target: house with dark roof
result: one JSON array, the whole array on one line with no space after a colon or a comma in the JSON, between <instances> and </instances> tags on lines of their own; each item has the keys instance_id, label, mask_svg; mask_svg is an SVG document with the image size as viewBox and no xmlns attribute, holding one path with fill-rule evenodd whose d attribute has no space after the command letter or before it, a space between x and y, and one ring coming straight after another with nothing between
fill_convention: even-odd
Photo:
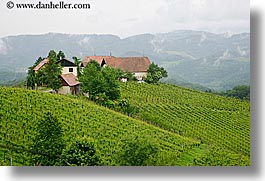
<instances>
[{"instance_id":1,"label":"house with dark roof","mask_svg":"<svg viewBox=\"0 0 265 181\"><path fill-rule=\"evenodd\" d=\"M76 65L72 62L66 59L62 59L56 62L59 63L61 65L62 69L62 74L70 74L70 73L77 77L77 65Z\"/></svg>"},{"instance_id":2,"label":"house with dark roof","mask_svg":"<svg viewBox=\"0 0 265 181\"><path fill-rule=\"evenodd\" d=\"M107 66L108 66L126 71L133 73L137 80L142 80L144 76L148 75L147 74L147 71L149 67L150 63L150 61L148 57L123 57L105 56L88 56L84 57L80 65L81 68L84 68L87 64L89 61L94 60L99 63L102 67Z\"/></svg>"},{"instance_id":3,"label":"house with dark roof","mask_svg":"<svg viewBox=\"0 0 265 181\"><path fill-rule=\"evenodd\" d=\"M65 74L61 74L60 77L62 87L58 90L58 93L61 94L78 94L80 91L80 82L77 81L77 77L73 74L72 73L69 73Z\"/></svg>"},{"instance_id":4,"label":"house with dark roof","mask_svg":"<svg viewBox=\"0 0 265 181\"><path fill-rule=\"evenodd\" d=\"M64 58L58 61L57 60L57 64L60 64L62 68L62 73L59 78L60 78L62 87L58 90L58 93L61 94L76 94L80 92L80 82L77 81L77 66L72 62ZM49 62L48 58L46 58L38 64L33 70L36 72L41 69Z\"/></svg>"},{"instance_id":5,"label":"house with dark roof","mask_svg":"<svg viewBox=\"0 0 265 181\"><path fill-rule=\"evenodd\" d=\"M63 58L64 59L62 59L58 61L57 60L57 64L60 64L62 68L62 74L66 74L71 73L75 75L76 77L77 75L77 65L76 65L72 62L68 60ZM33 70L36 72L40 69L45 66L46 62L47 64L49 60L47 59L49 58L46 58L42 61L35 67L34 68Z\"/></svg>"}]
</instances>

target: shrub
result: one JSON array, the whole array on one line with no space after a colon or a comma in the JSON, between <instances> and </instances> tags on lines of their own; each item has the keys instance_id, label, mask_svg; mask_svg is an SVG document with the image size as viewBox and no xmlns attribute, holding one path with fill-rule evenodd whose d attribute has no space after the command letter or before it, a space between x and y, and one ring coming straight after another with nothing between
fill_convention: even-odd
<instances>
[{"instance_id":1,"label":"shrub","mask_svg":"<svg viewBox=\"0 0 265 181\"><path fill-rule=\"evenodd\" d=\"M144 166L148 165L153 158L157 156L158 152L158 146L154 143L151 142L147 139L141 139L138 137L134 138L128 138L122 141L122 149L120 154L119 155L118 160L120 164L120 165L127 166Z\"/></svg>"},{"instance_id":2,"label":"shrub","mask_svg":"<svg viewBox=\"0 0 265 181\"><path fill-rule=\"evenodd\" d=\"M96 153L96 150L93 142L88 142L84 140L78 140L73 144L71 145L67 148L63 150L61 161L61 164L65 166L95 166L100 165L100 161L99 157Z\"/></svg>"}]
</instances>

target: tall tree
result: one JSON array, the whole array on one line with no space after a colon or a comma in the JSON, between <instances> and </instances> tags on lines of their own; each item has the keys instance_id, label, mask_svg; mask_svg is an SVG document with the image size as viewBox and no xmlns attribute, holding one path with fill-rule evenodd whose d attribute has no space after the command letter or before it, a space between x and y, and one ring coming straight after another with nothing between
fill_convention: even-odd
<instances>
[{"instance_id":1,"label":"tall tree","mask_svg":"<svg viewBox=\"0 0 265 181\"><path fill-rule=\"evenodd\" d=\"M90 61L85 68L84 67L83 73L79 80L81 81L81 88L83 92L89 93L89 97L94 100L98 94L102 93L106 91L106 84L107 84L99 68L97 68L101 66L95 61Z\"/></svg>"},{"instance_id":2,"label":"tall tree","mask_svg":"<svg viewBox=\"0 0 265 181\"><path fill-rule=\"evenodd\" d=\"M35 88L36 80L35 74L33 68L35 67L29 67L28 72L28 74L26 80L27 89L32 88L30 89L34 89Z\"/></svg>"},{"instance_id":3,"label":"tall tree","mask_svg":"<svg viewBox=\"0 0 265 181\"><path fill-rule=\"evenodd\" d=\"M33 69L44 59L41 57L40 57L35 61L34 65L28 68L28 74L26 79L27 81L27 87L29 90L29 88L33 89L36 87L34 86L38 84L38 79Z\"/></svg>"},{"instance_id":4,"label":"tall tree","mask_svg":"<svg viewBox=\"0 0 265 181\"><path fill-rule=\"evenodd\" d=\"M120 98L120 90L118 82L116 79L117 75L120 72L115 69L108 66L104 67L106 68L103 68L101 72L102 72L103 76L105 79L106 84L106 88L105 92L106 96L108 96L110 100L116 100Z\"/></svg>"},{"instance_id":5,"label":"tall tree","mask_svg":"<svg viewBox=\"0 0 265 181\"><path fill-rule=\"evenodd\" d=\"M116 69L108 67L102 68L100 66L96 61L90 61L84 69L83 73L80 79L78 79L82 82L81 87L83 92L87 92L94 101L96 99L93 99L100 96L98 95L105 97L106 99L115 100L119 98L120 96L120 91L118 81L116 80L117 76L117 72Z\"/></svg>"},{"instance_id":6,"label":"tall tree","mask_svg":"<svg viewBox=\"0 0 265 181\"><path fill-rule=\"evenodd\" d=\"M48 62L45 66L44 68L45 80L44 82L47 84L47 87L51 88L57 92L61 86L61 82L59 76L60 76L62 71L62 67L58 64L56 63L57 61L56 57L56 52L53 50L52 49L49 53L48 57L49 61Z\"/></svg>"}]
</instances>

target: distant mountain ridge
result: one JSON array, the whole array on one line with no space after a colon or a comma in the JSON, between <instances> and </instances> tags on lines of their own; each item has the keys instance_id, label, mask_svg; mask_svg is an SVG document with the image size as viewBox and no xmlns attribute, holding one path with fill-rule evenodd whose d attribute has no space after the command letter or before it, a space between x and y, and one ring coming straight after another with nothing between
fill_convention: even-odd
<instances>
[{"instance_id":1,"label":"distant mountain ridge","mask_svg":"<svg viewBox=\"0 0 265 181\"><path fill-rule=\"evenodd\" d=\"M130 56L148 56L150 60L166 68L169 73L168 81L172 80L200 84L207 87L218 90L230 89L236 85L245 84L249 84L250 78L250 33L234 34L227 33L221 34L215 34L201 31L183 30L179 30L174 32L155 34L145 34L137 35L122 39L114 35L86 35L68 34L50 33L42 35L24 35L4 37L0 39L0 71L26 72L27 68L32 65L39 56L45 57L52 48L56 51L62 50L70 60L73 55L82 58L88 55L109 55L125 57Z\"/></svg>"}]
</instances>

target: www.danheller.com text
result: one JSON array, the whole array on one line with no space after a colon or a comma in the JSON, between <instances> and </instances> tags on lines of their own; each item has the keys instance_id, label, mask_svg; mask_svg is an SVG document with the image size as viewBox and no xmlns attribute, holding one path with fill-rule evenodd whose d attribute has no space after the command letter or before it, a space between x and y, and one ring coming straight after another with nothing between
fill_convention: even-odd
<instances>
[{"instance_id":1,"label":"www.danheller.com text","mask_svg":"<svg viewBox=\"0 0 265 181\"><path fill-rule=\"evenodd\" d=\"M51 2L45 2L45 3L40 1L37 3L16 3L12 1L10 1L6 3L7 8L11 9L15 8L20 9L90 9L90 7L91 7L89 3L76 3L74 4L70 3L66 3L63 1L55 2L49 1Z\"/></svg>"}]
</instances>

